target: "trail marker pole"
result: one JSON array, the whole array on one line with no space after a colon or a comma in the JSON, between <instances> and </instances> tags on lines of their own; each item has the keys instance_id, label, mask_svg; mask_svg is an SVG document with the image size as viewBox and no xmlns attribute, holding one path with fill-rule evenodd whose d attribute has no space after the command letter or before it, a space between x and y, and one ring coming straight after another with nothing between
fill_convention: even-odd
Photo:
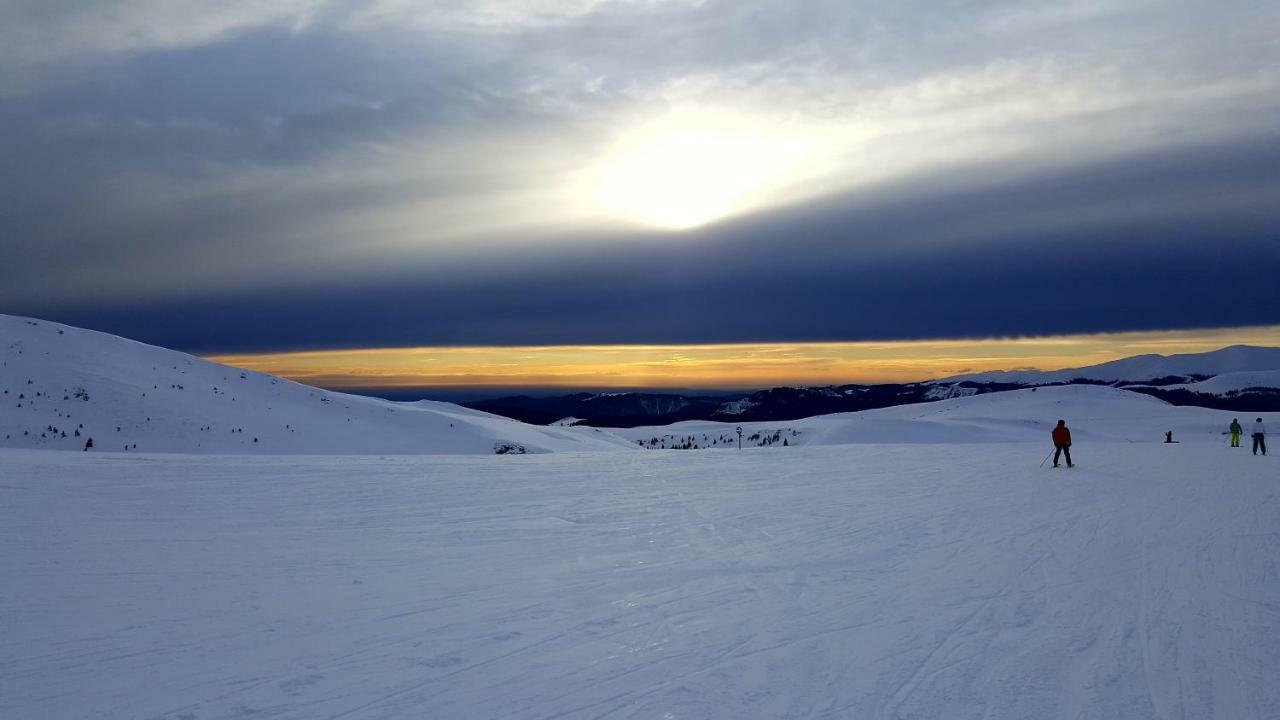
<instances>
[{"instance_id":1,"label":"trail marker pole","mask_svg":"<svg viewBox=\"0 0 1280 720\"><path fill-rule=\"evenodd\" d=\"M742 448L742 443L743 429L740 425L736 429L738 437L738 449L741 450Z\"/></svg>"}]
</instances>

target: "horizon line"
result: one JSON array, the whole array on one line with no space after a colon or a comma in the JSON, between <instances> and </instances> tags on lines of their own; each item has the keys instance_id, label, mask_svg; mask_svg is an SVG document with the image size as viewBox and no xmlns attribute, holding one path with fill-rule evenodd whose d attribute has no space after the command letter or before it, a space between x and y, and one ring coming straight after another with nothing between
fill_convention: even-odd
<instances>
[{"instance_id":1,"label":"horizon line","mask_svg":"<svg viewBox=\"0 0 1280 720\"><path fill-rule=\"evenodd\" d=\"M732 390L789 386L863 385L926 382L959 375L995 371L1050 371L1094 365L1139 355L1200 353L1237 345L1280 347L1280 325L1195 330L1140 331L1004 338L886 341L598 345L391 347L203 355L209 360L338 390L554 388L643 391L647 389Z\"/></svg>"}]
</instances>

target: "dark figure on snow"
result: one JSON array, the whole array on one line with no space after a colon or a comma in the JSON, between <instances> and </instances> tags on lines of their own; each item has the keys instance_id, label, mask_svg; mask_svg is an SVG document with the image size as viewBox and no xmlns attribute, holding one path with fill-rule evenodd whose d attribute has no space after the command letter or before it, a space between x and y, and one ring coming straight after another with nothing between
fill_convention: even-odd
<instances>
[{"instance_id":1,"label":"dark figure on snow","mask_svg":"<svg viewBox=\"0 0 1280 720\"><path fill-rule=\"evenodd\" d=\"M1070 453L1071 437L1070 432L1066 425L1064 420L1060 419L1052 432L1052 438L1055 448L1053 459L1053 466L1058 468L1060 455L1065 454L1066 462L1068 467L1073 467L1073 465Z\"/></svg>"},{"instance_id":2,"label":"dark figure on snow","mask_svg":"<svg viewBox=\"0 0 1280 720\"><path fill-rule=\"evenodd\" d=\"M1253 454L1257 455L1260 449L1263 455L1266 456L1265 427L1262 418L1258 417L1255 422L1252 429L1253 450Z\"/></svg>"},{"instance_id":3,"label":"dark figure on snow","mask_svg":"<svg viewBox=\"0 0 1280 720\"><path fill-rule=\"evenodd\" d=\"M93 442L92 438L89 438L86 442L85 446L84 451L87 451L93 447Z\"/></svg>"},{"instance_id":4,"label":"dark figure on snow","mask_svg":"<svg viewBox=\"0 0 1280 720\"><path fill-rule=\"evenodd\" d=\"M1229 427L1229 432L1231 436L1231 447L1240 448L1240 439L1243 429L1236 418L1234 419Z\"/></svg>"}]
</instances>

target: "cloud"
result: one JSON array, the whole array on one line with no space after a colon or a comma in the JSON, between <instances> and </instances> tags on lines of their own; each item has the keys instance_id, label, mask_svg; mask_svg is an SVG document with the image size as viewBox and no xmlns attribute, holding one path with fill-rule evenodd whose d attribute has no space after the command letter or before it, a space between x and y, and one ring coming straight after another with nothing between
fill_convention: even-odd
<instances>
[{"instance_id":1,"label":"cloud","mask_svg":"<svg viewBox=\"0 0 1280 720\"><path fill-rule=\"evenodd\" d=\"M269 3L240 0L119 0L109 3L86 3L73 0L8 0L0 10L0 82L0 88L21 89L33 80L32 76L64 63L89 62L102 58L158 50L184 48L215 42L256 27L277 26L302 30L313 13L324 4L322 0L275 0Z\"/></svg>"},{"instance_id":2,"label":"cloud","mask_svg":"<svg viewBox=\"0 0 1280 720\"><path fill-rule=\"evenodd\" d=\"M608 242L566 242L508 247L495 256L484 245L443 261L429 254L395 268L229 293L196 293L160 304L145 300L46 304L42 315L188 349L217 352L317 347L373 347L407 345L755 342L1020 336L1139 329L1199 328L1280 323L1280 293L1270 274L1280 263L1280 220L1273 211L1280 191L1268 170L1280 162L1280 138L1125 160L1056 176L959 192L953 186L931 192L886 191L888 199L825 203L754 216L679 237L623 236ZM1075 223L1073 215L1125 204L1155 206L1161 212ZM1234 193L1238 183L1271 196L1238 204ZM1160 209L1167 198L1198 198L1193 205Z\"/></svg>"},{"instance_id":3,"label":"cloud","mask_svg":"<svg viewBox=\"0 0 1280 720\"><path fill-rule=\"evenodd\" d=\"M284 303L275 319L292 325L311 301L337 319L285 338L302 347L329 331L363 344L397 337L370 316L410 301L427 307L462 303L456 322L425 309L403 321L425 335L495 343L625 337L627 327L652 338L892 337L983 332L1171 326L1149 294L1182 292L1173 278L1202 280L1207 291L1257 279L1254 268L1184 262L1202 254L1193 241L1263 253L1276 224L1275 121L1280 114L1280 10L1273 3L1087 2L892 3L764 0L683 2L515 1L482 3L220 2L137 0L110 5L18 2L0 8L0 164L0 213L10 230L0 240L0 307L108 321L157 304L233 318L262 302ZM677 237L636 226L633 204L603 201L594 189L625 154L659 133L696 138L727 129L746 146L782 148L757 164L741 159L743 184L716 201L728 218ZM1033 287L1016 258L1049 261L1063 241L1113 263L1135 262L1132 303L1114 266L1085 268L1103 298L1071 320L1034 315L1013 298ZM866 287L897 296L893 315L842 321L823 305L876 302ZM727 316L741 287L760 288L780 298L746 322ZM683 315L655 323L646 314L669 310ZM518 286L541 295L536 303L510 291ZM952 304L941 311L924 298L930 293Z\"/></svg>"}]
</instances>

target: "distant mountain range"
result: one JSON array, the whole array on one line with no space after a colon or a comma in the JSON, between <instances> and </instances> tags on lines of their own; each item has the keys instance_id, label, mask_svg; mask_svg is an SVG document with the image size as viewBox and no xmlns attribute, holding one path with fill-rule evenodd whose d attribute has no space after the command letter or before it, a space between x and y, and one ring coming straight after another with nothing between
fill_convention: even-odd
<instances>
[{"instance_id":1,"label":"distant mountain range","mask_svg":"<svg viewBox=\"0 0 1280 720\"><path fill-rule=\"evenodd\" d=\"M1009 371L995 371L957 376L936 382L951 383L969 381L980 383L1003 383L1029 385L1059 384L1082 380L1112 383L1118 382L1135 383L1167 378L1190 379L1204 379L1230 373L1280 370L1280 347L1262 347L1242 345L1233 345L1209 352L1171 355L1145 354L1085 367L1050 371L1029 370Z\"/></svg>"},{"instance_id":2,"label":"distant mountain range","mask_svg":"<svg viewBox=\"0 0 1280 720\"><path fill-rule=\"evenodd\" d=\"M834 387L780 387L734 396L711 396L645 393L579 393L550 397L513 396L489 400L461 403L467 407L536 424L551 424L572 417L584 425L619 428L665 424L688 420L711 420L729 422L796 419L824 414L889 407L934 399L934 387L922 384L897 385L849 385Z\"/></svg>"},{"instance_id":3,"label":"distant mountain range","mask_svg":"<svg viewBox=\"0 0 1280 720\"><path fill-rule=\"evenodd\" d=\"M653 393L579 393L550 397L516 396L462 403L467 407L532 423L549 425L570 419L585 425L620 428L666 424L689 420L736 422L798 419L817 415L872 409L1048 385L1088 384L1118 387L1158 397L1176 405L1189 405L1246 412L1280 411L1280 348L1236 345L1205 353L1168 355L1142 355L1086 367L1049 371L1027 370L977 373L918 383L813 387L781 387L729 396Z\"/></svg>"}]
</instances>

